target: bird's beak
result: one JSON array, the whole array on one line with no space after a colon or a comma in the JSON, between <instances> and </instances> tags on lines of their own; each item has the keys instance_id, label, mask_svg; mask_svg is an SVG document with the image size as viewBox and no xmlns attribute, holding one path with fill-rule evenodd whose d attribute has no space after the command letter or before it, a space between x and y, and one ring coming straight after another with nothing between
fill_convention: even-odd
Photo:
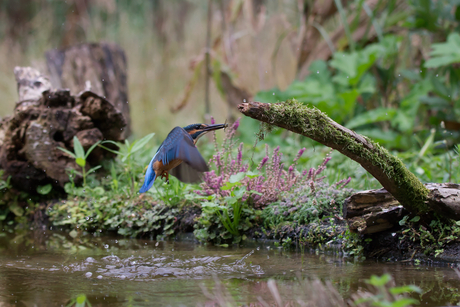
<instances>
[{"instance_id":1,"label":"bird's beak","mask_svg":"<svg viewBox=\"0 0 460 307\"><path fill-rule=\"evenodd\" d=\"M226 123L224 124L217 124L209 125L202 129L204 133L205 132L209 132L215 130L226 128L229 125Z\"/></svg>"},{"instance_id":2,"label":"bird's beak","mask_svg":"<svg viewBox=\"0 0 460 307\"><path fill-rule=\"evenodd\" d=\"M204 135L209 132L220 129L226 128L229 125L226 123L224 124L217 124L209 125L203 128L198 131L198 134L194 139L195 144L197 140Z\"/></svg>"}]
</instances>

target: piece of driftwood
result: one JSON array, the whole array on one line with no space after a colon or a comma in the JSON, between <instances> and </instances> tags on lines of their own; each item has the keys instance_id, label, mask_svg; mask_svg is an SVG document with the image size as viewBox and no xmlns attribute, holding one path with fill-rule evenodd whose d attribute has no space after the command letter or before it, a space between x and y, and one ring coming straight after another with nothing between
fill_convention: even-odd
<instances>
[{"instance_id":1,"label":"piece of driftwood","mask_svg":"<svg viewBox=\"0 0 460 307\"><path fill-rule=\"evenodd\" d=\"M350 197L346 199L343 205L343 216L347 221L350 231L362 234L367 234L374 233L390 229L398 225L399 221L409 213L403 207L389 192L382 188L383 189L363 191L354 194Z\"/></svg>"},{"instance_id":2,"label":"piece of driftwood","mask_svg":"<svg viewBox=\"0 0 460 307\"><path fill-rule=\"evenodd\" d=\"M45 54L50 75L51 85L55 88L68 88L73 95L88 90L106 99L112 103L117 110L121 112L127 125L124 129L123 139L130 135L130 116L128 100L127 75L127 63L125 53L118 45L111 43L85 43L62 49L53 49L46 52Z\"/></svg>"},{"instance_id":3,"label":"piece of driftwood","mask_svg":"<svg viewBox=\"0 0 460 307\"><path fill-rule=\"evenodd\" d=\"M271 104L256 102L243 103L238 107L239 111L245 115L266 123L284 128L312 139L322 144L335 149L359 163L382 184L385 189L407 210L413 214L420 215L423 221L434 218L434 212L438 212L443 216L450 219L460 220L460 206L455 202L459 199L456 189L447 190L443 189L443 193L431 191L420 182L413 173L407 170L402 162L376 143L365 137L340 125L315 108L310 108L296 101L288 101L284 103Z\"/></svg>"},{"instance_id":4,"label":"piece of driftwood","mask_svg":"<svg viewBox=\"0 0 460 307\"><path fill-rule=\"evenodd\" d=\"M382 189L363 191L354 194L350 197L346 199L343 205L343 217L347 220L350 230L362 234L369 234L387 230L399 225L399 222L404 216L410 214L389 192L382 188ZM428 199L429 206L434 210L443 216L450 216L452 219L459 220L460 204L460 185L449 183L430 183L425 185L430 192Z\"/></svg>"},{"instance_id":5,"label":"piece of driftwood","mask_svg":"<svg viewBox=\"0 0 460 307\"><path fill-rule=\"evenodd\" d=\"M71 95L69 90L52 90L48 78L35 69L28 67L16 67L14 71L18 85L19 99L15 107L14 114L3 119L0 123L0 165L6 176L11 176L11 182L13 186L21 190L35 192L37 186L51 183L56 186L63 186L69 179L67 169L71 168L79 170L73 158L57 148L62 147L73 152L73 137L76 136L86 150L96 142L106 139L122 141L124 137L125 118L121 112L106 99L89 90L77 95ZM97 148L90 156L87 168L91 167L91 162L98 162L107 152Z\"/></svg>"}]
</instances>

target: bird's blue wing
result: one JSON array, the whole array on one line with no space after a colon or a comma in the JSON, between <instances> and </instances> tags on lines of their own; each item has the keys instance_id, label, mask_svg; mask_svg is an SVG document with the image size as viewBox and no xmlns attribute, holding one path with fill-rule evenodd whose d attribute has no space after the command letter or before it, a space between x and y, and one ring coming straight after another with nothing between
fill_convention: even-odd
<instances>
[{"instance_id":1,"label":"bird's blue wing","mask_svg":"<svg viewBox=\"0 0 460 307\"><path fill-rule=\"evenodd\" d=\"M186 163L181 163L181 164L174 168L169 171L169 173L177 178L181 181L187 183L197 183L201 182L200 172L197 171L191 167Z\"/></svg>"},{"instance_id":2,"label":"bird's blue wing","mask_svg":"<svg viewBox=\"0 0 460 307\"><path fill-rule=\"evenodd\" d=\"M171 170L171 173L183 182L195 182L199 181L199 176L196 172L203 172L210 171L206 163L196 147L191 136L181 127L175 127L168 135L159 148L149 164L146 173L144 183L139 192L143 193L149 190L152 186L155 180L156 175L153 169L153 163L156 161L162 161L163 165L168 165L172 160L179 159L188 165L185 170L184 167L180 167L175 171Z\"/></svg>"},{"instance_id":3,"label":"bird's blue wing","mask_svg":"<svg viewBox=\"0 0 460 307\"><path fill-rule=\"evenodd\" d=\"M156 174L154 170L153 169L153 164L157 156L158 152L157 150L157 152L150 162L147 169L145 176L144 183L140 190L139 191L140 193L144 193L148 191L152 186L155 180L156 176Z\"/></svg>"},{"instance_id":4,"label":"bird's blue wing","mask_svg":"<svg viewBox=\"0 0 460 307\"><path fill-rule=\"evenodd\" d=\"M169 134L163 143L161 148L158 152L157 160L161 160L163 164L167 164L171 161L175 159L179 159L197 171L201 172L205 172L209 170L209 169L206 163L196 147L191 137L183 128L179 127L175 127Z\"/></svg>"}]
</instances>

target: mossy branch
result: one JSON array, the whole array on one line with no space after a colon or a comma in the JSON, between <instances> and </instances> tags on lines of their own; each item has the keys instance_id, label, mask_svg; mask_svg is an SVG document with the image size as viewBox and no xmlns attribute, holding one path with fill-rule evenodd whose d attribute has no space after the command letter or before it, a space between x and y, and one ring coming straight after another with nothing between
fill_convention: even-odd
<instances>
[{"instance_id":1,"label":"mossy branch","mask_svg":"<svg viewBox=\"0 0 460 307\"><path fill-rule=\"evenodd\" d=\"M310 108L294 100L289 100L285 102L273 104L254 102L239 104L238 110L245 115L266 123L284 128L312 139L324 145L337 150L360 164L381 183L384 188L389 192L409 211L419 215L431 212L427 202L429 191L404 165L401 160L391 154L377 143L342 126L332 120L325 114L316 108Z\"/></svg>"}]
</instances>

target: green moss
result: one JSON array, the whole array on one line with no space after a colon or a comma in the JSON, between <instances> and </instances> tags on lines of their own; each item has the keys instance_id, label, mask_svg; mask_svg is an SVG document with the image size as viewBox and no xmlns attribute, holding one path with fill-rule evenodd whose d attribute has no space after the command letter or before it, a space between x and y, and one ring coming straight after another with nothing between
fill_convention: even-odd
<instances>
[{"instance_id":1,"label":"green moss","mask_svg":"<svg viewBox=\"0 0 460 307\"><path fill-rule=\"evenodd\" d=\"M385 148L365 137L362 137L372 146L369 147L362 143L356 141L347 134L339 130L333 123L334 123L327 115L316 108L310 108L293 99L283 103L271 104L264 114L268 117L270 124L281 123L285 124L288 129L318 141L326 145L349 153L365 161L369 161L375 166L379 167L385 175L394 182L397 188L397 195L394 195L400 202L403 206L412 212L422 214L428 211L428 207L425 202L429 192L419 180L404 165L400 159L390 154Z\"/></svg>"}]
</instances>

